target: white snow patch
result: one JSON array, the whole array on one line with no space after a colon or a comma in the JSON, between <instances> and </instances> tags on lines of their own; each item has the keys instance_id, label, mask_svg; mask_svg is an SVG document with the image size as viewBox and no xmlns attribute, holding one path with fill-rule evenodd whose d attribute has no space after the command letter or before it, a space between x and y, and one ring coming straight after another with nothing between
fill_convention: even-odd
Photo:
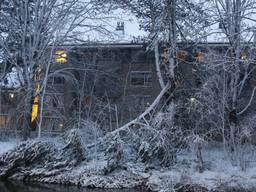
<instances>
[{"instance_id":1,"label":"white snow patch","mask_svg":"<svg viewBox=\"0 0 256 192\"><path fill-rule=\"evenodd\" d=\"M2 154L8 151L13 149L18 145L18 141L12 140L13 141L4 142L0 141L0 154Z\"/></svg>"},{"instance_id":2,"label":"white snow patch","mask_svg":"<svg viewBox=\"0 0 256 192\"><path fill-rule=\"evenodd\" d=\"M20 69L20 70L15 67L13 67L11 72L7 73L5 76L1 82L0 80L0 86L7 88L12 88L16 89L21 87L24 81L22 74L22 69Z\"/></svg>"},{"instance_id":3,"label":"white snow patch","mask_svg":"<svg viewBox=\"0 0 256 192\"><path fill-rule=\"evenodd\" d=\"M206 188L210 190L213 190L220 186L244 188L245 189L256 189L256 161L255 154L243 152L247 155L242 155L245 159L247 163L245 171L241 169L239 162L235 163L231 163L230 156L227 156L221 148L208 148L203 151L203 159L206 167L205 171L201 173L197 170L197 166L196 157L192 152L185 152L179 155L177 164L170 169L162 170L164 171L155 170L151 172L151 176L148 180L148 185L153 191L168 190L172 189L173 186L179 183L184 184L196 184Z\"/></svg>"}]
</instances>

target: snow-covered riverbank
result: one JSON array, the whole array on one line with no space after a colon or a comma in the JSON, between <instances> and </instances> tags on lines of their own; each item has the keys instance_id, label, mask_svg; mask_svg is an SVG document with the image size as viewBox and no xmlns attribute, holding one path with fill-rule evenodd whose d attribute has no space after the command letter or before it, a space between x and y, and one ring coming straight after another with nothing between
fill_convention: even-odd
<instances>
[{"instance_id":1,"label":"snow-covered riverbank","mask_svg":"<svg viewBox=\"0 0 256 192\"><path fill-rule=\"evenodd\" d=\"M256 187L256 167L255 154L247 153L246 148L239 157L244 159L232 160L231 159L232 157L226 155L223 151L221 147L216 147L211 146L203 150L203 158L205 169L202 173L198 171L198 164L196 156L193 152L185 151L181 153L178 157L177 163L169 169L151 170L147 185L153 189L157 191L168 191L174 187L181 184L186 185L200 186L210 191L214 191L220 188L229 188L244 189L248 190L255 191ZM239 164L241 160L246 163L243 166Z\"/></svg>"},{"instance_id":2,"label":"snow-covered riverbank","mask_svg":"<svg viewBox=\"0 0 256 192\"><path fill-rule=\"evenodd\" d=\"M256 186L256 173L255 154L246 153L245 149L241 156L246 164L242 166L235 161L231 161L232 157L228 157L222 150L220 146L212 146L207 148L202 151L204 166L203 172L199 172L197 158L193 152L187 151L183 151L179 153L176 164L168 168L164 168L156 164L150 164L141 162L134 151L129 146L125 146L126 151L122 151L120 147L115 142L107 144L110 146L101 145L95 148L86 148L75 132L72 132L65 138L54 140L47 139L41 140L33 140L17 145L16 141L6 142L1 142L0 165L0 178L7 178L17 180L22 180L46 183L70 184L87 187L104 188L130 188L141 187L155 191L170 191L178 186L192 186L201 187L200 190L211 191L217 190L220 187L233 187L253 190ZM242 171L241 167L245 168ZM193 190L198 191L198 188Z\"/></svg>"}]
</instances>

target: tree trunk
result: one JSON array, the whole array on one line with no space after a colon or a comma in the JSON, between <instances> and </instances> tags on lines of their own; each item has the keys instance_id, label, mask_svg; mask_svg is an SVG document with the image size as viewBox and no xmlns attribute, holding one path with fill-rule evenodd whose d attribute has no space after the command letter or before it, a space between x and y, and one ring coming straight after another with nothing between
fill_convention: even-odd
<instances>
[{"instance_id":1,"label":"tree trunk","mask_svg":"<svg viewBox=\"0 0 256 192\"><path fill-rule=\"evenodd\" d=\"M167 16L169 27L169 32L168 30L169 35L168 39L168 43L170 47L169 50L169 76L171 80L175 79L175 75L176 59L176 52L177 46L176 31L177 33L176 24L176 0L167 0Z\"/></svg>"},{"instance_id":2,"label":"tree trunk","mask_svg":"<svg viewBox=\"0 0 256 192\"><path fill-rule=\"evenodd\" d=\"M24 102L25 106L24 104L23 124L23 128L22 135L24 141L26 141L30 136L30 129L31 117L31 113L33 97L33 93L31 88L28 88L28 90L26 94L26 97Z\"/></svg>"},{"instance_id":3,"label":"tree trunk","mask_svg":"<svg viewBox=\"0 0 256 192\"><path fill-rule=\"evenodd\" d=\"M157 39L155 42L155 46L154 44L155 48L154 50L155 54L155 61L156 69L157 77L161 88L162 90L165 86L161 71L160 67L159 54L159 43Z\"/></svg>"}]
</instances>

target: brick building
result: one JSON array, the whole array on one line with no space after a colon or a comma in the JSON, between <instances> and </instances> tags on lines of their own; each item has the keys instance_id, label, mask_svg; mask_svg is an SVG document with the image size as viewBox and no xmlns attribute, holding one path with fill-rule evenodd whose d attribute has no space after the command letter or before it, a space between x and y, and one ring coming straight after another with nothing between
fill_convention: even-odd
<instances>
[{"instance_id":1,"label":"brick building","mask_svg":"<svg viewBox=\"0 0 256 192\"><path fill-rule=\"evenodd\" d=\"M140 113L153 101L160 91L160 89L155 69L154 52L147 50L145 44L131 43L122 43L118 44L100 44L78 45L65 45L54 49L55 55L51 67L44 99L43 122L43 129L46 131L54 131L58 132L71 127L79 120L89 119L98 123L103 127L109 130L113 129L129 121L134 118ZM217 56L221 57L226 48L226 44L213 43L205 45L204 43L195 45L179 43L180 51L177 52L177 61L179 64L177 70L178 74L182 80L182 86L189 92L201 85L198 81L198 66L203 62L207 62ZM7 129L19 129L22 119L17 112L17 106L19 93L17 83L14 82L12 87L1 86L0 127ZM163 51L162 59L163 63L167 53ZM245 59L246 55L242 55L240 59ZM36 119L38 122L38 113ZM42 105L37 103L36 106Z\"/></svg>"}]
</instances>

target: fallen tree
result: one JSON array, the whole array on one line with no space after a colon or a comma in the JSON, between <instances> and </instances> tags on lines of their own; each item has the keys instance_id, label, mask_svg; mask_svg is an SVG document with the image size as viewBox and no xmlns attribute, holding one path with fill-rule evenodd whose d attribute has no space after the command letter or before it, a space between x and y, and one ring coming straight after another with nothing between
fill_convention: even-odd
<instances>
[{"instance_id":1,"label":"fallen tree","mask_svg":"<svg viewBox=\"0 0 256 192\"><path fill-rule=\"evenodd\" d=\"M177 136L180 140L179 130L172 123L172 118L168 119L168 122L161 119L160 121L156 120L159 114L165 111L163 108L168 107L167 102L175 109L172 99L172 95L176 88L174 68L176 68L176 28L175 21L176 17L168 11L167 14L170 27L168 32L171 45L169 48L167 75L168 81L152 104L140 115L135 119L130 122L98 139L94 142L88 145L83 145L80 137L79 130L72 130L69 134L64 136L65 139L57 138L57 142L46 140L35 140L23 143L15 148L15 149L4 154L0 158L0 179L6 179L11 178L25 180L34 180L44 182L54 182L61 183L70 182L74 176L72 175L67 179L65 174L71 170L75 170L79 167L86 170L78 172L89 177L91 172L95 175L110 175L118 169L123 170L127 170L130 163L142 163L143 171L152 166L168 166L174 162L179 143L181 142L177 142ZM94 170L84 168L94 163L100 161L100 167ZM166 10L175 10L176 5L176 1L173 3L167 2L166 6ZM139 179L140 185L143 180ZM157 62L157 67L161 64ZM62 143L57 146L56 143ZM81 178L82 174L77 177Z\"/></svg>"},{"instance_id":2,"label":"fallen tree","mask_svg":"<svg viewBox=\"0 0 256 192\"><path fill-rule=\"evenodd\" d=\"M93 171L96 175L108 175L117 170L127 170L130 163L135 164L142 163L144 172L148 167L163 166L168 166L174 162L176 152L171 150L172 146L177 147L175 139L169 140L171 134L175 133L176 128L171 131L172 124L164 121L162 118L154 123L152 119L146 124L147 115L156 109L160 102L171 87L168 84L159 95L149 108L141 115L138 118L122 127L99 138L92 145L84 142L86 135L83 138L83 129L76 129L72 130L60 137L50 140L37 139L22 143L14 149L4 154L0 157L0 179L5 179L32 180L43 182L53 182L61 183L66 182L64 178L65 173L76 169L80 167L83 169L96 161L100 161L101 166ZM91 170L84 170L84 174L89 174ZM173 136L176 139L178 135ZM88 129L85 126L84 130Z\"/></svg>"},{"instance_id":3,"label":"fallen tree","mask_svg":"<svg viewBox=\"0 0 256 192\"><path fill-rule=\"evenodd\" d=\"M0 160L0 180L4 180L11 179L25 181L31 181L47 183L69 184L80 185L89 187L110 188L132 188L145 185L145 178L131 169L128 164L136 161L137 157L137 152L132 148L136 145L126 144L121 140L117 138L113 140L106 140L105 143L90 149L83 144L83 136L82 130L74 129L61 137L50 140L50 139L45 140L41 139L27 141L22 143L12 150L1 155Z\"/></svg>"},{"instance_id":4,"label":"fallen tree","mask_svg":"<svg viewBox=\"0 0 256 192\"><path fill-rule=\"evenodd\" d=\"M85 150L81 145L81 141L76 131L72 130L65 138L68 142L63 142L63 146L57 147L55 143L51 141L44 140L33 140L28 142L24 142L19 145L14 149L2 155L0 159L0 179L4 180L13 177L24 180L34 177L40 178L52 176L56 175L64 171L68 170L82 162L86 160L86 154Z\"/></svg>"}]
</instances>

